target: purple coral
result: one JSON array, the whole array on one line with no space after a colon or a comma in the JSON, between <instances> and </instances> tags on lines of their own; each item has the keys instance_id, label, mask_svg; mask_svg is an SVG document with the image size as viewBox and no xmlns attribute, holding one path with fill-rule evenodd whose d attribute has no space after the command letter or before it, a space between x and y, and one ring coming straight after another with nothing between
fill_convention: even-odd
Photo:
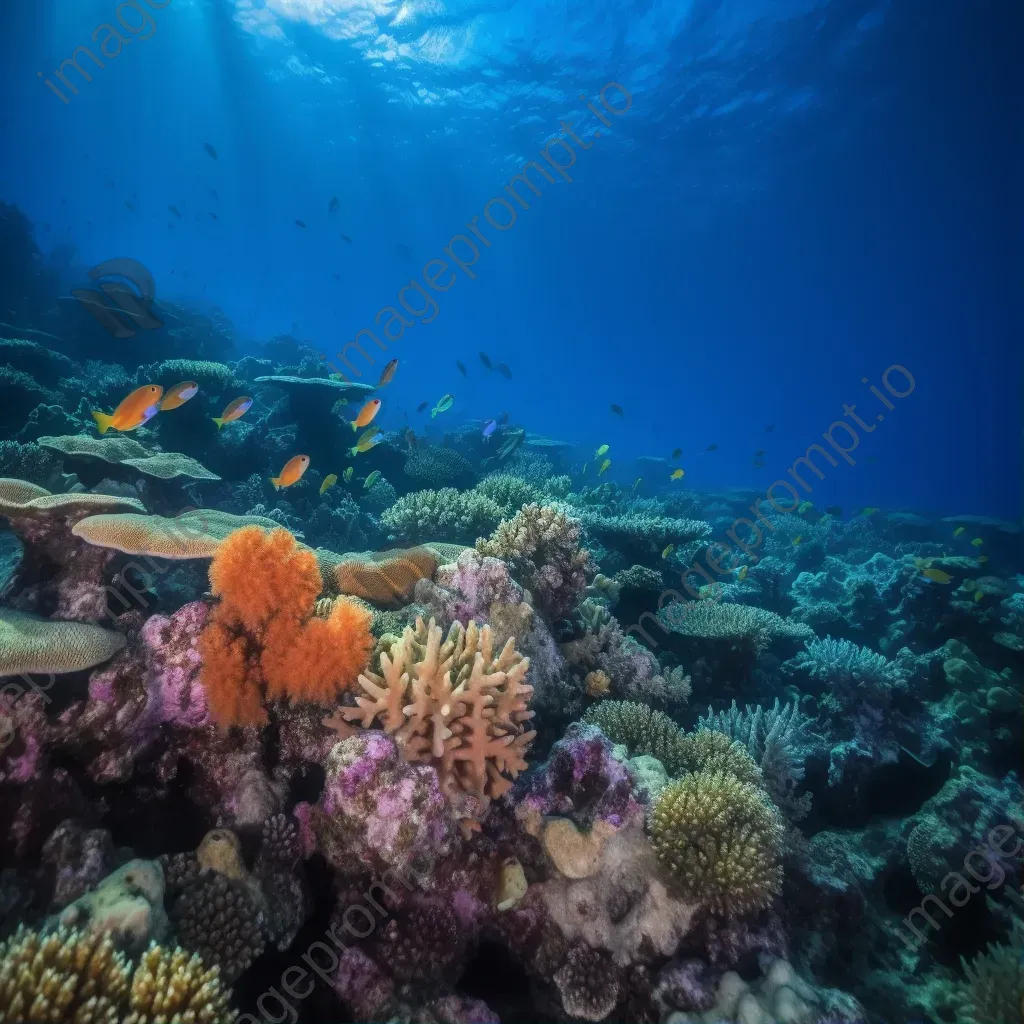
<instances>
[{"instance_id":1,"label":"purple coral","mask_svg":"<svg viewBox=\"0 0 1024 1024\"><path fill-rule=\"evenodd\" d=\"M452 621L458 620L464 625L474 618L478 621L488 621L491 604L517 605L523 601L523 591L511 578L507 564L497 558L482 555L470 549L463 552L456 563L440 567L434 577L438 585L456 593L450 598L450 617Z\"/></svg>"},{"instance_id":2,"label":"purple coral","mask_svg":"<svg viewBox=\"0 0 1024 1024\"><path fill-rule=\"evenodd\" d=\"M189 728L206 725L209 720L207 701L199 679L201 660L197 645L199 634L205 623L208 613L208 606L202 601L195 601L181 607L170 617L155 615L147 620L139 635L146 649L148 668L147 680L148 700L143 718L154 724L171 724Z\"/></svg>"}]
</instances>

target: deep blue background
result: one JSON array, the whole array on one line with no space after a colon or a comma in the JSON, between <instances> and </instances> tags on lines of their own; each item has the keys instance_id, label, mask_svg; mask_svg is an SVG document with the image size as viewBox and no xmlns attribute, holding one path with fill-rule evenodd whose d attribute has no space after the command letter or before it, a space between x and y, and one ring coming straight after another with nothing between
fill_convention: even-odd
<instances>
[{"instance_id":1,"label":"deep blue background","mask_svg":"<svg viewBox=\"0 0 1024 1024\"><path fill-rule=\"evenodd\" d=\"M617 79L633 94L633 107L574 165L574 183L551 185L481 257L475 282L463 278L441 297L438 319L411 329L392 351L404 361L386 396L384 426L398 425L419 401L457 394L447 423L509 411L532 430L592 446L611 443L612 477L667 485L667 470L638 469L631 459L681 448L691 485L766 487L853 402L866 419L880 408L860 381L900 362L915 375L917 387L860 446L855 467L842 464L809 496L817 503L1021 515L1022 90L1020 5L1011 1L679 3L674 0L592 3L312 0L173 2L156 12L154 37L134 40L65 106L39 81L115 11L111 0L38 0L4 7L2 199L17 202L35 222L41 247L72 241L85 267L115 255L132 255L154 270L159 296L223 307L244 340L290 331L331 352L374 316L568 119L584 134L598 125L576 97ZM475 355L480 348L513 367L513 381L485 374ZM766 468L750 464L766 448Z\"/></svg>"}]
</instances>

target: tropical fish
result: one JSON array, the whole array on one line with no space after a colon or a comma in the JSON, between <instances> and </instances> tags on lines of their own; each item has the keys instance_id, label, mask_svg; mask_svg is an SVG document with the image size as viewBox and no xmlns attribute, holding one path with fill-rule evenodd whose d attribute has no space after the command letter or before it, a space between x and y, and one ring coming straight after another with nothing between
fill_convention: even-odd
<instances>
[{"instance_id":1,"label":"tropical fish","mask_svg":"<svg viewBox=\"0 0 1024 1024\"><path fill-rule=\"evenodd\" d=\"M674 481L677 480L682 479L686 472L681 468L676 468L670 475L670 479Z\"/></svg>"},{"instance_id":2,"label":"tropical fish","mask_svg":"<svg viewBox=\"0 0 1024 1024\"><path fill-rule=\"evenodd\" d=\"M615 404L611 404L610 407L611 412L621 417L624 416L624 411L621 406Z\"/></svg>"},{"instance_id":3,"label":"tropical fish","mask_svg":"<svg viewBox=\"0 0 1024 1024\"><path fill-rule=\"evenodd\" d=\"M328 204L328 212L332 214L336 213L340 207L340 202L337 196L331 198Z\"/></svg>"},{"instance_id":4,"label":"tropical fish","mask_svg":"<svg viewBox=\"0 0 1024 1024\"><path fill-rule=\"evenodd\" d=\"M589 462L585 462L582 466L581 471L581 476L586 474L589 464Z\"/></svg>"},{"instance_id":5,"label":"tropical fish","mask_svg":"<svg viewBox=\"0 0 1024 1024\"><path fill-rule=\"evenodd\" d=\"M975 603L980 602L984 597L984 591L979 587L974 594L974 599Z\"/></svg>"},{"instance_id":6,"label":"tropical fish","mask_svg":"<svg viewBox=\"0 0 1024 1024\"><path fill-rule=\"evenodd\" d=\"M208 188L209 193L214 200L219 200L219 196L215 188Z\"/></svg>"},{"instance_id":7,"label":"tropical fish","mask_svg":"<svg viewBox=\"0 0 1024 1024\"><path fill-rule=\"evenodd\" d=\"M424 401L419 404L416 409L416 413L422 413L428 406L430 402Z\"/></svg>"},{"instance_id":8,"label":"tropical fish","mask_svg":"<svg viewBox=\"0 0 1024 1024\"><path fill-rule=\"evenodd\" d=\"M321 496L328 490L336 484L338 479L337 474L332 473L325 477L319 489L319 492Z\"/></svg>"},{"instance_id":9,"label":"tropical fish","mask_svg":"<svg viewBox=\"0 0 1024 1024\"><path fill-rule=\"evenodd\" d=\"M754 453L754 458L761 458L766 454L765 450L759 450Z\"/></svg>"},{"instance_id":10,"label":"tropical fish","mask_svg":"<svg viewBox=\"0 0 1024 1024\"><path fill-rule=\"evenodd\" d=\"M382 387L389 383L393 377L400 361L396 358L388 362L382 371L377 387Z\"/></svg>"},{"instance_id":11,"label":"tropical fish","mask_svg":"<svg viewBox=\"0 0 1024 1024\"><path fill-rule=\"evenodd\" d=\"M877 513L878 509L874 507L867 507L862 510L862 516L869 517Z\"/></svg>"},{"instance_id":12,"label":"tropical fish","mask_svg":"<svg viewBox=\"0 0 1024 1024\"><path fill-rule=\"evenodd\" d=\"M705 452L712 452L718 450L719 446L716 442L716 444L712 444L706 447Z\"/></svg>"},{"instance_id":13,"label":"tropical fish","mask_svg":"<svg viewBox=\"0 0 1024 1024\"><path fill-rule=\"evenodd\" d=\"M353 431L355 431L370 424L376 415L380 408L382 403L380 399L371 399L365 403L355 419L350 421Z\"/></svg>"},{"instance_id":14,"label":"tropical fish","mask_svg":"<svg viewBox=\"0 0 1024 1024\"><path fill-rule=\"evenodd\" d=\"M369 490L380 478L382 474L380 470L373 470L366 478L363 485L365 490Z\"/></svg>"},{"instance_id":15,"label":"tropical fish","mask_svg":"<svg viewBox=\"0 0 1024 1024\"><path fill-rule=\"evenodd\" d=\"M642 482L642 477L637 477L633 485L634 492L639 486Z\"/></svg>"},{"instance_id":16,"label":"tropical fish","mask_svg":"<svg viewBox=\"0 0 1024 1024\"><path fill-rule=\"evenodd\" d=\"M204 148L209 155L214 159L217 160L218 156L216 149L212 145L208 143L204 143Z\"/></svg>"},{"instance_id":17,"label":"tropical fish","mask_svg":"<svg viewBox=\"0 0 1024 1024\"><path fill-rule=\"evenodd\" d=\"M295 225L303 229L307 226L304 221L297 219L294 220Z\"/></svg>"},{"instance_id":18,"label":"tropical fish","mask_svg":"<svg viewBox=\"0 0 1024 1024\"><path fill-rule=\"evenodd\" d=\"M606 454L609 450L610 445L604 444L596 449L595 454L594 452L595 457L600 457Z\"/></svg>"},{"instance_id":19,"label":"tropical fish","mask_svg":"<svg viewBox=\"0 0 1024 1024\"><path fill-rule=\"evenodd\" d=\"M451 408L454 402L454 397L450 394L445 394L438 402L436 406L432 409L431 414L432 419L440 413L445 412Z\"/></svg>"},{"instance_id":20,"label":"tropical fish","mask_svg":"<svg viewBox=\"0 0 1024 1024\"><path fill-rule=\"evenodd\" d=\"M955 537L959 537L964 533L966 528L963 526L959 526L954 530L953 535Z\"/></svg>"},{"instance_id":21,"label":"tropical fish","mask_svg":"<svg viewBox=\"0 0 1024 1024\"><path fill-rule=\"evenodd\" d=\"M602 462L600 466L598 471L598 475L602 475L611 465L611 460L606 458Z\"/></svg>"},{"instance_id":22,"label":"tropical fish","mask_svg":"<svg viewBox=\"0 0 1024 1024\"><path fill-rule=\"evenodd\" d=\"M489 437L494 433L497 428L497 421L493 419L489 419L483 424L482 433L485 438Z\"/></svg>"},{"instance_id":23,"label":"tropical fish","mask_svg":"<svg viewBox=\"0 0 1024 1024\"><path fill-rule=\"evenodd\" d=\"M775 428L775 424L770 424L772 425L767 425L765 428L765 432L772 432Z\"/></svg>"},{"instance_id":24,"label":"tropical fish","mask_svg":"<svg viewBox=\"0 0 1024 1024\"><path fill-rule=\"evenodd\" d=\"M813 503L805 500L798 506L797 510L797 514L802 515L804 514L813 507Z\"/></svg>"},{"instance_id":25,"label":"tropical fish","mask_svg":"<svg viewBox=\"0 0 1024 1024\"><path fill-rule=\"evenodd\" d=\"M971 545L975 547L981 547L984 543L983 538L977 537L970 541Z\"/></svg>"},{"instance_id":26,"label":"tropical fish","mask_svg":"<svg viewBox=\"0 0 1024 1024\"><path fill-rule=\"evenodd\" d=\"M349 450L352 456L368 451L382 440L376 428L371 428L371 431L367 431L357 442L355 446Z\"/></svg>"},{"instance_id":27,"label":"tropical fish","mask_svg":"<svg viewBox=\"0 0 1024 1024\"><path fill-rule=\"evenodd\" d=\"M468 372L464 364L460 361L456 359L456 365L461 374L465 377L468 376Z\"/></svg>"},{"instance_id":28,"label":"tropical fish","mask_svg":"<svg viewBox=\"0 0 1024 1024\"><path fill-rule=\"evenodd\" d=\"M228 404L222 412L220 417L212 417L213 421L217 424L218 430L222 428L225 423L229 423L237 420L243 416L249 409L252 405L253 399L248 396L242 396L235 399Z\"/></svg>"},{"instance_id":29,"label":"tropical fish","mask_svg":"<svg viewBox=\"0 0 1024 1024\"><path fill-rule=\"evenodd\" d=\"M481 351L478 354L481 362L487 370L493 370L493 365L491 360L489 356L485 353Z\"/></svg>"},{"instance_id":30,"label":"tropical fish","mask_svg":"<svg viewBox=\"0 0 1024 1024\"><path fill-rule=\"evenodd\" d=\"M354 467L350 466L344 470L342 475L342 479L347 483L351 481L354 471Z\"/></svg>"},{"instance_id":31,"label":"tropical fish","mask_svg":"<svg viewBox=\"0 0 1024 1024\"><path fill-rule=\"evenodd\" d=\"M507 379L512 379L512 375L511 371L509 367L503 363L498 363L496 367L499 372Z\"/></svg>"},{"instance_id":32,"label":"tropical fish","mask_svg":"<svg viewBox=\"0 0 1024 1024\"><path fill-rule=\"evenodd\" d=\"M798 535L792 542L793 546L798 546L802 543L803 539L802 535Z\"/></svg>"},{"instance_id":33,"label":"tropical fish","mask_svg":"<svg viewBox=\"0 0 1024 1024\"><path fill-rule=\"evenodd\" d=\"M215 221L217 222L218 218L217 214L216 214L212 212L212 211L208 213L209 217Z\"/></svg>"},{"instance_id":34,"label":"tropical fish","mask_svg":"<svg viewBox=\"0 0 1024 1024\"><path fill-rule=\"evenodd\" d=\"M949 584L953 577L941 570L934 568L924 569L922 575L933 582L941 584Z\"/></svg>"},{"instance_id":35,"label":"tropical fish","mask_svg":"<svg viewBox=\"0 0 1024 1024\"><path fill-rule=\"evenodd\" d=\"M744 580L748 577L749 568L746 564L740 567L740 568L737 574L737 578L740 582Z\"/></svg>"},{"instance_id":36,"label":"tropical fish","mask_svg":"<svg viewBox=\"0 0 1024 1024\"><path fill-rule=\"evenodd\" d=\"M670 554L674 551L675 545L671 543L665 547L661 553L661 557L663 560L668 558Z\"/></svg>"},{"instance_id":37,"label":"tropical fish","mask_svg":"<svg viewBox=\"0 0 1024 1024\"><path fill-rule=\"evenodd\" d=\"M159 405L159 411L168 411L178 408L193 397L198 391L198 384L193 381L187 381L175 385L166 392Z\"/></svg>"},{"instance_id":38,"label":"tropical fish","mask_svg":"<svg viewBox=\"0 0 1024 1024\"><path fill-rule=\"evenodd\" d=\"M977 560L981 564L986 564L989 560L988 555L980 555Z\"/></svg>"},{"instance_id":39,"label":"tropical fish","mask_svg":"<svg viewBox=\"0 0 1024 1024\"><path fill-rule=\"evenodd\" d=\"M344 234L341 234L340 237L345 241L350 244L352 243L352 239L348 236Z\"/></svg>"},{"instance_id":40,"label":"tropical fish","mask_svg":"<svg viewBox=\"0 0 1024 1024\"><path fill-rule=\"evenodd\" d=\"M270 481L276 490L291 486L299 481L308 467L310 460L308 455L298 455L290 458L277 477L271 477Z\"/></svg>"},{"instance_id":41,"label":"tropical fish","mask_svg":"<svg viewBox=\"0 0 1024 1024\"><path fill-rule=\"evenodd\" d=\"M679 459L682 455L682 448L677 448L673 450L671 458L675 460Z\"/></svg>"},{"instance_id":42,"label":"tropical fish","mask_svg":"<svg viewBox=\"0 0 1024 1024\"><path fill-rule=\"evenodd\" d=\"M128 431L133 430L145 423L159 412L159 403L163 393L163 387L156 385L145 385L130 393L117 407L110 416L97 410L91 412L101 435L111 428L120 431Z\"/></svg>"}]
</instances>

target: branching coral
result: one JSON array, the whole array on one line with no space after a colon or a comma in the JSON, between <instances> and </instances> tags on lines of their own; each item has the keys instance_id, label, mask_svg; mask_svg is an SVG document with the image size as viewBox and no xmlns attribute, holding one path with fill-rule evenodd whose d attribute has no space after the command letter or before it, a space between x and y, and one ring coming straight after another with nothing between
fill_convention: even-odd
<instances>
[{"instance_id":1,"label":"branching coral","mask_svg":"<svg viewBox=\"0 0 1024 1024\"><path fill-rule=\"evenodd\" d=\"M554 619L567 615L579 600L593 571L589 552L580 548L580 523L554 508L531 504L522 508L511 520L501 523L490 539L478 541L477 549L481 554L500 558L508 562L513 572L531 592L536 607L548 617Z\"/></svg>"},{"instance_id":2,"label":"branching coral","mask_svg":"<svg viewBox=\"0 0 1024 1024\"><path fill-rule=\"evenodd\" d=\"M283 698L314 703L329 703L341 691L352 686L372 651L371 614L352 600L334 600L327 618L316 617L313 610L322 585L314 553L299 549L293 535L281 529L267 533L257 527L245 527L224 540L210 566L212 592L221 599L201 634L202 678L214 717L223 724L261 724L266 721L263 698Z\"/></svg>"},{"instance_id":3,"label":"branching coral","mask_svg":"<svg viewBox=\"0 0 1024 1024\"><path fill-rule=\"evenodd\" d=\"M753 912L768 906L781 891L782 871L779 860L784 831L781 817L760 788L746 783L727 772L695 772L668 786L661 794L651 813L652 844L658 857L687 897L705 904L714 912L732 916Z\"/></svg>"},{"instance_id":4,"label":"branching coral","mask_svg":"<svg viewBox=\"0 0 1024 1024\"><path fill-rule=\"evenodd\" d=\"M407 761L431 763L437 768L444 791L454 798L467 791L483 804L511 789L511 778L526 768L525 753L535 733L524 728L533 714L528 707L533 688L525 682L530 660L520 656L511 637L496 656L490 626L453 624L445 639L433 620L427 625L417 618L416 628L407 627L399 640L380 656L381 675L369 671L358 678L365 695L356 698L357 708L340 707L331 723L344 734L352 732L345 722L357 722L365 729L377 723L389 734L393 735Z\"/></svg>"},{"instance_id":5,"label":"branching coral","mask_svg":"<svg viewBox=\"0 0 1024 1024\"><path fill-rule=\"evenodd\" d=\"M662 712L654 711L645 705L626 701L611 701L605 700L588 709L584 720L599 727L605 735L615 743L626 745L630 757L649 755L657 758L671 775L681 774L684 769L684 751L683 734L675 722Z\"/></svg>"},{"instance_id":6,"label":"branching coral","mask_svg":"<svg viewBox=\"0 0 1024 1024\"><path fill-rule=\"evenodd\" d=\"M461 492L454 488L443 488L439 490L425 490L402 496L391 508L381 514L381 523L394 539L419 543L439 537L447 541L472 543L478 538L494 529L501 519L501 510L492 500L476 492Z\"/></svg>"},{"instance_id":7,"label":"branching coral","mask_svg":"<svg viewBox=\"0 0 1024 1024\"><path fill-rule=\"evenodd\" d=\"M846 640L836 640L828 636L825 640L813 639L793 660L793 667L797 670L805 671L814 679L831 685L842 699L866 699L872 703L888 703L890 691L903 685L906 679L901 668L877 653Z\"/></svg>"},{"instance_id":8,"label":"branching coral","mask_svg":"<svg viewBox=\"0 0 1024 1024\"><path fill-rule=\"evenodd\" d=\"M415 448L407 458L404 469L409 478L427 483L440 484L447 487L455 487L472 483L476 474L471 463L461 455L451 449L434 446Z\"/></svg>"},{"instance_id":9,"label":"branching coral","mask_svg":"<svg viewBox=\"0 0 1024 1024\"><path fill-rule=\"evenodd\" d=\"M1024 959L1021 952L1024 947L1024 917L1014 917L1009 943L991 946L971 962L963 964L968 983L968 993L971 1019L977 1024L1000 1024L1024 1019ZM1017 898L1020 911L1024 913L1024 903Z\"/></svg>"},{"instance_id":10,"label":"branching coral","mask_svg":"<svg viewBox=\"0 0 1024 1024\"><path fill-rule=\"evenodd\" d=\"M544 495L540 488L519 477L504 473L495 473L487 476L475 487L476 491L493 500L499 507L503 516L511 519L524 505L542 502Z\"/></svg>"}]
</instances>

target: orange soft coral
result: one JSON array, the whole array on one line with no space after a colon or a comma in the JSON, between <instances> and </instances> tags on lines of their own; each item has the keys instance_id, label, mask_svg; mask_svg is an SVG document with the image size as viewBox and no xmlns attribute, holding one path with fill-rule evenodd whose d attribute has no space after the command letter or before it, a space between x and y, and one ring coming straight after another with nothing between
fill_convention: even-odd
<instances>
[{"instance_id":1,"label":"orange soft coral","mask_svg":"<svg viewBox=\"0 0 1024 1024\"><path fill-rule=\"evenodd\" d=\"M352 687L368 660L373 644L370 612L344 597L334 602L327 618L317 618L313 611L322 583L313 552L299 548L293 536L283 529L266 532L258 527L246 527L230 535L219 547L210 569L211 588L220 601L210 616L199 642L203 662L202 677L213 716L223 725L257 725L267 723L264 700L282 698L293 701L329 704L345 689Z\"/></svg>"}]
</instances>

